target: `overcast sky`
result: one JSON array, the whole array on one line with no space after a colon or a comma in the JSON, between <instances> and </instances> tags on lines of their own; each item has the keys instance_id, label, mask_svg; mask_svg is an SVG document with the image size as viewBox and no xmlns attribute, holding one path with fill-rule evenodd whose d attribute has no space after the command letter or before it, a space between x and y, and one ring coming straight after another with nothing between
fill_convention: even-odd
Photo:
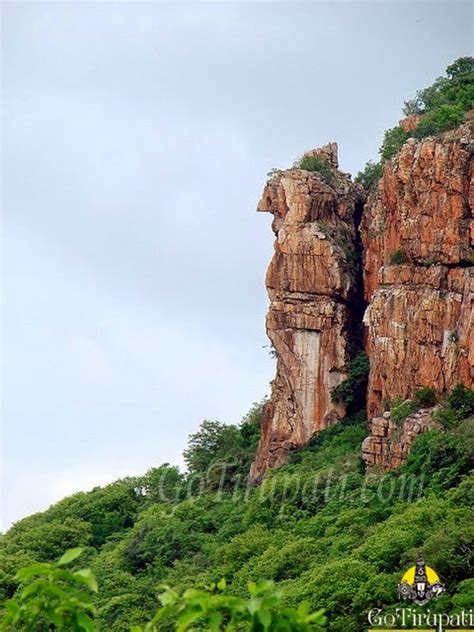
<instances>
[{"instance_id":1,"label":"overcast sky","mask_svg":"<svg viewBox=\"0 0 474 632\"><path fill-rule=\"evenodd\" d=\"M275 368L265 346L264 318L267 302L263 277L272 252L271 217L253 212L270 168L289 166L304 150L337 140L342 169L354 172L376 154L384 130L399 120L403 101L434 80L453 59L469 53L472 24L469 2L221 3L3 3L3 11L3 385L3 526L73 492L123 476L139 474L162 462L180 463L187 436L205 417L237 423L253 402L265 396Z\"/></svg>"}]
</instances>

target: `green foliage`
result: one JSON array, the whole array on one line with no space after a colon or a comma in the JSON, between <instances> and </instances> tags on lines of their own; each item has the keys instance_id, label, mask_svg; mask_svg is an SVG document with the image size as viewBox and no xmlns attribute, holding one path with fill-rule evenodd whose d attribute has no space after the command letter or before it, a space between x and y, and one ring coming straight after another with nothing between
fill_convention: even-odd
<instances>
[{"instance_id":1,"label":"green foliage","mask_svg":"<svg viewBox=\"0 0 474 632\"><path fill-rule=\"evenodd\" d=\"M357 560L345 557L341 559L332 561L305 572L293 585L289 591L290 602L303 598L313 607L315 602L322 602L327 603L329 612L338 612L338 620L345 619L352 614L352 604L355 592L368 580L371 570L369 566ZM354 619L351 616L349 620L354 624L342 629L361 629L355 623ZM330 624L330 629L338 629ZM361 618L366 613L361 613Z\"/></svg>"},{"instance_id":2,"label":"green foliage","mask_svg":"<svg viewBox=\"0 0 474 632\"><path fill-rule=\"evenodd\" d=\"M248 453L253 459L260 437L260 432L263 413L266 403L266 398L261 401L253 404L247 414L244 416L240 425L240 431L244 441Z\"/></svg>"},{"instance_id":3,"label":"green foliage","mask_svg":"<svg viewBox=\"0 0 474 632\"><path fill-rule=\"evenodd\" d=\"M456 80L462 84L472 84L474 81L474 59L468 56L459 58L449 66L447 67L446 72L447 76L452 80Z\"/></svg>"},{"instance_id":4,"label":"green foliage","mask_svg":"<svg viewBox=\"0 0 474 632\"><path fill-rule=\"evenodd\" d=\"M437 397L435 389L428 387L423 387L415 392L414 399L417 407L422 408L422 407L426 408L431 407L435 405L437 401Z\"/></svg>"},{"instance_id":5,"label":"green foliage","mask_svg":"<svg viewBox=\"0 0 474 632\"><path fill-rule=\"evenodd\" d=\"M97 592L97 581L89 569L71 571L64 569L83 553L81 548L67 550L56 563L38 563L23 568L17 572L16 578L21 584L16 596L4 603L5 613L0 625L0 629L6 631L22 629L26 632L44 629L53 629L80 632L89 632L94 630L93 616L95 612L91 592Z\"/></svg>"},{"instance_id":6,"label":"green foliage","mask_svg":"<svg viewBox=\"0 0 474 632\"><path fill-rule=\"evenodd\" d=\"M357 175L356 181L361 183L368 191L378 179L382 172L383 163L396 155L406 141L411 137L420 139L430 135L436 135L459 126L463 122L466 112L473 108L474 98L474 59L470 57L462 57L446 68L446 76L438 78L432 85L418 92L415 98L406 102L403 110L404 116L419 115L421 118L414 130L407 132L400 126L393 127L385 132L383 141L379 151L381 159L379 163L367 163L365 169Z\"/></svg>"},{"instance_id":7,"label":"green foliage","mask_svg":"<svg viewBox=\"0 0 474 632\"><path fill-rule=\"evenodd\" d=\"M382 145L379 151L382 161L383 162L392 158L400 149L409 137L410 136L401 126L397 126L386 131L383 140Z\"/></svg>"},{"instance_id":8,"label":"green foliage","mask_svg":"<svg viewBox=\"0 0 474 632\"><path fill-rule=\"evenodd\" d=\"M393 405L390 411L391 418L395 423L399 424L403 422L408 416L417 410L417 406L415 402L410 400L401 401L401 398L395 398Z\"/></svg>"},{"instance_id":9,"label":"green foliage","mask_svg":"<svg viewBox=\"0 0 474 632\"><path fill-rule=\"evenodd\" d=\"M446 104L439 107L432 111L425 114L420 122L414 130L412 135L416 138L423 138L431 135L435 135L456 127L460 125L464 118L464 111L461 104L450 105Z\"/></svg>"},{"instance_id":10,"label":"green foliage","mask_svg":"<svg viewBox=\"0 0 474 632\"><path fill-rule=\"evenodd\" d=\"M422 475L426 482L427 487L438 495L444 490L460 486L466 476L470 473L472 466L472 455L474 451L474 419L470 418L461 422L457 426L448 432L443 432L438 430L425 433L419 436L413 444L403 470L409 475ZM469 488L459 487L460 491L465 489L469 492ZM460 505L464 502L460 497ZM467 497L471 496L467 492ZM468 505L470 501L466 501Z\"/></svg>"},{"instance_id":11,"label":"green foliage","mask_svg":"<svg viewBox=\"0 0 474 632\"><path fill-rule=\"evenodd\" d=\"M226 594L226 581L222 578L218 583L213 583L206 589L188 589L181 596L177 591L169 589L159 597L163 606L158 612L152 621L143 628L135 625L130 632L149 632L161 630L159 624L171 614L176 616L176 631L196 630L195 626L212 632L241 630L251 632L307 632L325 629L326 618L321 610L311 613L305 602L296 609L285 606L280 592L276 591L272 581L248 582L249 599Z\"/></svg>"},{"instance_id":12,"label":"green foliage","mask_svg":"<svg viewBox=\"0 0 474 632\"><path fill-rule=\"evenodd\" d=\"M436 391L429 387L423 387L415 392L414 399L402 401L401 398L395 398L390 411L391 418L398 424L402 423L407 417L421 408L428 408L434 406L437 400Z\"/></svg>"},{"instance_id":13,"label":"green foliage","mask_svg":"<svg viewBox=\"0 0 474 632\"><path fill-rule=\"evenodd\" d=\"M103 488L96 488L88 493L78 493L59 502L47 511L48 521L57 522L57 528L49 528L44 523L38 524L38 528L46 530L43 534L37 534L30 538L30 542L22 541L22 547L27 550L36 551L39 541L51 543L48 548L41 546L41 551L46 552L45 559L55 559L63 549L78 543L82 546L89 545L96 547L102 546L108 538L115 534L121 533L133 524L141 501L141 495L137 490L138 480L132 478L120 480ZM37 523L37 516L32 516L20 522L12 528L23 532L26 525ZM81 533L78 538L78 529Z\"/></svg>"},{"instance_id":14,"label":"green foliage","mask_svg":"<svg viewBox=\"0 0 474 632\"><path fill-rule=\"evenodd\" d=\"M445 427L450 428L454 427L462 420L474 414L474 391L460 384L453 388L443 405L435 414L435 419Z\"/></svg>"},{"instance_id":15,"label":"green foliage","mask_svg":"<svg viewBox=\"0 0 474 632\"><path fill-rule=\"evenodd\" d=\"M185 496L186 488L186 484L185 477L181 474L176 466L170 466L167 462L159 467L150 469L138 482L142 492L150 503L165 502L177 502Z\"/></svg>"},{"instance_id":16,"label":"green foliage","mask_svg":"<svg viewBox=\"0 0 474 632\"><path fill-rule=\"evenodd\" d=\"M407 257L405 253L401 250L400 249L393 252L390 256L390 264L394 265L398 265L403 264L407 262Z\"/></svg>"},{"instance_id":17,"label":"green foliage","mask_svg":"<svg viewBox=\"0 0 474 632\"><path fill-rule=\"evenodd\" d=\"M234 426L227 426L221 422L204 420L201 424L198 432L191 435L188 440L188 446L184 452L184 459L190 473L207 473L211 466L222 457L226 456L234 443L237 439L238 433L238 429Z\"/></svg>"},{"instance_id":18,"label":"green foliage","mask_svg":"<svg viewBox=\"0 0 474 632\"><path fill-rule=\"evenodd\" d=\"M458 59L446 69L446 77L439 78L429 87L419 91L414 99L405 103L404 114L408 116L414 114L423 114L431 112L446 105L457 105L464 111L471 109L474 98L474 59L471 57L462 57Z\"/></svg>"},{"instance_id":19,"label":"green foliage","mask_svg":"<svg viewBox=\"0 0 474 632\"><path fill-rule=\"evenodd\" d=\"M381 177L383 173L383 167L382 162L375 163L372 161L368 161L365 166L363 170L358 172L355 178L355 182L361 184L366 191L369 191L374 185Z\"/></svg>"},{"instance_id":20,"label":"green foliage","mask_svg":"<svg viewBox=\"0 0 474 632\"><path fill-rule=\"evenodd\" d=\"M172 619L177 632L184 632L198 625L211 631L238 630L253 632L307 632L325 629L326 618L321 609L311 614L307 605L303 603L296 609L285 606L281 592L275 590L274 582L269 581L249 582L248 587L250 598L246 599L225 593L226 581L222 579L205 589L188 589L182 595L168 587L160 597L161 607L151 621L144 626L131 625L130 632L157 632L162 628L160 623ZM97 580L88 568L72 572L63 569L81 555L82 548L67 550L56 563L33 564L18 571L17 578L25 584L15 597L4 604L4 615L0 625L0 629L8 632L20 628L26 632L42 629L64 630L78 632L92 632L96 629L94 621L95 610L89 591L98 592Z\"/></svg>"},{"instance_id":21,"label":"green foliage","mask_svg":"<svg viewBox=\"0 0 474 632\"><path fill-rule=\"evenodd\" d=\"M434 419L441 424L444 428L449 429L455 427L459 421L459 417L457 411L453 410L450 406L444 406L436 411L434 415Z\"/></svg>"},{"instance_id":22,"label":"green foliage","mask_svg":"<svg viewBox=\"0 0 474 632\"><path fill-rule=\"evenodd\" d=\"M468 579L461 582L458 586L458 593L454 596L453 601L454 606L458 610L467 610L472 607L472 603L474 603L474 579Z\"/></svg>"},{"instance_id":23,"label":"green foliage","mask_svg":"<svg viewBox=\"0 0 474 632\"><path fill-rule=\"evenodd\" d=\"M183 454L188 470L189 478L195 480L197 487L203 486L209 489L217 489L232 488L246 483L248 473L260 436L260 424L265 401L253 405L251 410L244 418L239 426L231 425L226 425L216 421L203 421L198 432L190 436L187 447Z\"/></svg>"},{"instance_id":24,"label":"green foliage","mask_svg":"<svg viewBox=\"0 0 474 632\"><path fill-rule=\"evenodd\" d=\"M332 389L331 394L332 401L336 403L342 402L345 406L349 416L365 408L365 401L369 368L369 361L367 355L363 352L359 352L351 362L348 376L344 381Z\"/></svg>"},{"instance_id":25,"label":"green foliage","mask_svg":"<svg viewBox=\"0 0 474 632\"><path fill-rule=\"evenodd\" d=\"M317 156L305 155L295 163L295 167L300 169L319 173L323 179L328 184L332 184L334 181L334 175L331 166L325 158L321 156Z\"/></svg>"},{"instance_id":26,"label":"green foliage","mask_svg":"<svg viewBox=\"0 0 474 632\"><path fill-rule=\"evenodd\" d=\"M225 518L230 520L236 507L225 497L214 506L211 496L203 495L185 499L171 508L153 504L142 511L139 518L122 542L121 555L123 566L134 575L145 570L161 577L165 571L165 567L169 567L178 560L190 557L203 549L206 544L219 529L221 521Z\"/></svg>"},{"instance_id":27,"label":"green foliage","mask_svg":"<svg viewBox=\"0 0 474 632\"><path fill-rule=\"evenodd\" d=\"M199 623L213 629L230 629L233 624L239 624L241 630L321 630L325 619L321 612L310 614L306 606L301 605L296 611L283 606L281 593L275 591L272 582L250 583L249 588L252 598L245 600L231 596L224 596L225 579L207 590L187 590L181 598L175 591L168 590L161 598L163 606L150 624L145 625L144 630L162 630L157 624L166 619L171 611L177 630L187 630L191 624ZM75 630L96 630L92 619L95 609L84 589L97 590L97 582L89 569L69 572L62 568L71 563L82 553L82 549L68 550L56 564L34 564L17 572L18 580L27 584L21 586L15 598L6 602L1 628L7 631L21 625L23 630L36 630L38 625L54 629ZM143 629L136 625L132 625L131 630ZM117 602L116 597L112 601L116 610ZM136 595L139 600L143 599L143 595Z\"/></svg>"},{"instance_id":28,"label":"green foliage","mask_svg":"<svg viewBox=\"0 0 474 632\"><path fill-rule=\"evenodd\" d=\"M66 509L60 518L55 511L49 511L48 520L41 522L36 514L13 526L11 532L17 534L15 546L10 549L11 554L19 550L29 554L38 561L49 561L59 557L66 547L88 546L92 540L92 528L91 523L70 515Z\"/></svg>"},{"instance_id":29,"label":"green foliage","mask_svg":"<svg viewBox=\"0 0 474 632\"><path fill-rule=\"evenodd\" d=\"M447 402L448 406L457 411L460 420L468 417L474 414L474 391L461 384L459 384L453 388L447 398Z\"/></svg>"},{"instance_id":30,"label":"green foliage","mask_svg":"<svg viewBox=\"0 0 474 632\"><path fill-rule=\"evenodd\" d=\"M290 462L297 463L310 461L312 468L321 468L328 463L336 463L340 457L345 457L349 454L357 451L362 441L367 434L367 429L365 421L365 412L362 410L350 417L346 417L343 423L337 424L326 429L322 432L315 434L304 449L293 453Z\"/></svg>"}]
</instances>

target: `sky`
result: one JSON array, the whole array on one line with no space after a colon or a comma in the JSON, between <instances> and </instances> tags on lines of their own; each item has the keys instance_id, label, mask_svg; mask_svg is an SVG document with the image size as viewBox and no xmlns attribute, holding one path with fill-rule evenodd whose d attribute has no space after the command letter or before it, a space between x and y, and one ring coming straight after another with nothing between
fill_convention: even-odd
<instances>
[{"instance_id":1,"label":"sky","mask_svg":"<svg viewBox=\"0 0 474 632\"><path fill-rule=\"evenodd\" d=\"M270 216L254 212L269 169L289 166L303 151L337 140L342 169L354 173L376 155L384 131L400 120L402 103L431 82L456 58L470 53L473 25L470 2L441 2L235 2L145 3L111 2L3 3L2 8L2 500L3 528L71 493L144 471L165 461L180 465L188 434L196 431L203 418L237 423L253 403L268 394L275 364L268 352L264 321L267 304L264 275L274 247Z\"/></svg>"}]
</instances>

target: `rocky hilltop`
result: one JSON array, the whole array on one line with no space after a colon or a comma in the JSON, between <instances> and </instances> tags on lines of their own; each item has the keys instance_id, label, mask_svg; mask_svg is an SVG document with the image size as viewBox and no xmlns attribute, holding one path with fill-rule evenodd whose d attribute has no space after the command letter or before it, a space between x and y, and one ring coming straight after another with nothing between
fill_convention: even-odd
<instances>
[{"instance_id":1,"label":"rocky hilltop","mask_svg":"<svg viewBox=\"0 0 474 632\"><path fill-rule=\"evenodd\" d=\"M346 414L343 405L332 402L331 390L345 379L355 350L363 345L370 362L367 409L371 434L364 443L363 454L367 463L385 469L398 466L407 455L413 436L434 426L429 412L408 417L396 433L388 413L383 416L387 403L413 397L419 388L432 387L441 397L459 382L472 389L474 370L473 310L474 290L473 224L474 194L474 144L472 124L464 124L454 131L421 140L409 138L395 157L385 162L382 176L368 197L349 175L338 170L337 145L333 143L305 154L303 158L320 156L331 169L321 172L295 168L275 172L266 185L257 210L274 214L275 252L265 277L270 303L266 328L277 358L276 375L263 421L262 436L251 474L258 481L267 469L282 464L289 451L304 446L313 434L337 422ZM408 133L416 124L412 117L400 125Z\"/></svg>"}]
</instances>

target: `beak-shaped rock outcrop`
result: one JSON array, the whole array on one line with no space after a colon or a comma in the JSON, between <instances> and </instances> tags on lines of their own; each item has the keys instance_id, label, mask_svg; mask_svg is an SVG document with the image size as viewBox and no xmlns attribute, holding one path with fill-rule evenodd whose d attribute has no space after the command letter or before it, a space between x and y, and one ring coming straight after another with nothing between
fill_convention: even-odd
<instances>
[{"instance_id":1,"label":"beak-shaped rock outcrop","mask_svg":"<svg viewBox=\"0 0 474 632\"><path fill-rule=\"evenodd\" d=\"M333 143L304 155L320 158L321 172L295 168L276 172L268 182L257 209L274 215L272 227L276 237L274 254L266 275L266 283L270 304L267 320L267 331L277 358L277 371L270 400L265 410L261 440L251 474L253 480L258 480L268 468L282 464L288 451L305 445L313 434L335 423L344 416L344 407L331 402L331 389L346 378L350 356L350 347L353 334L352 303L357 299L360 267L356 243L356 205L361 203L362 192L359 186L352 183L349 176L337 170L337 145Z\"/></svg>"}]
</instances>

